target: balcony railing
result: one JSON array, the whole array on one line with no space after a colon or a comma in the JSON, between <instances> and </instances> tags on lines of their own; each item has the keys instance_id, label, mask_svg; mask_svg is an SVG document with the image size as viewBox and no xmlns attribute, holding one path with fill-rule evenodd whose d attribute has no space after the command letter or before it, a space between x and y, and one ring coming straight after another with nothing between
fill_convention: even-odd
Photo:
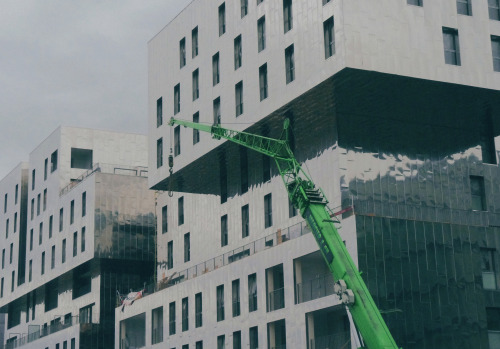
<instances>
[{"instance_id":1,"label":"balcony railing","mask_svg":"<svg viewBox=\"0 0 500 349\"><path fill-rule=\"evenodd\" d=\"M297 304L320 298L331 295L335 292L333 290L334 282L333 278L331 274L324 274L314 279L295 285L295 303Z\"/></svg>"},{"instance_id":2,"label":"balcony railing","mask_svg":"<svg viewBox=\"0 0 500 349\"><path fill-rule=\"evenodd\" d=\"M171 279L167 285L160 283L157 284L153 283L146 285L143 297L150 295L167 287L189 280L227 265L260 252L310 233L311 231L305 221L303 221L283 229L278 229L278 231L221 255L184 270L177 272L175 278ZM340 211L340 207L335 208L338 212L334 215L340 218L342 213L348 211L352 211L353 207L351 206ZM167 266L167 261L157 263L160 265ZM255 305L257 304L255 297ZM249 309L253 309L250 305Z\"/></svg>"},{"instance_id":3,"label":"balcony railing","mask_svg":"<svg viewBox=\"0 0 500 349\"><path fill-rule=\"evenodd\" d=\"M9 340L5 345L0 344L0 349L12 349L21 347L27 344L35 341L39 339L60 331L75 325L83 324L84 322L79 322L79 316L72 316L74 317L64 319L64 322L59 321L51 325L47 326L39 326L38 325L39 329L23 335L18 338Z\"/></svg>"},{"instance_id":4,"label":"balcony railing","mask_svg":"<svg viewBox=\"0 0 500 349\"><path fill-rule=\"evenodd\" d=\"M322 349L343 348L351 348L350 341L350 334L348 331L344 331L338 333L326 336L318 337L309 340L309 349Z\"/></svg>"},{"instance_id":5,"label":"balcony railing","mask_svg":"<svg viewBox=\"0 0 500 349\"><path fill-rule=\"evenodd\" d=\"M284 308L285 306L284 292L284 288L280 288L268 293L268 300L267 298L268 304L267 302L268 307L267 311L269 312Z\"/></svg>"},{"instance_id":6,"label":"balcony railing","mask_svg":"<svg viewBox=\"0 0 500 349\"><path fill-rule=\"evenodd\" d=\"M81 182L86 178L96 172L116 174L122 175L142 177L148 177L148 168L141 166L131 166L99 163L96 163L89 169L77 178L73 180L60 191L60 196L64 195Z\"/></svg>"}]
</instances>

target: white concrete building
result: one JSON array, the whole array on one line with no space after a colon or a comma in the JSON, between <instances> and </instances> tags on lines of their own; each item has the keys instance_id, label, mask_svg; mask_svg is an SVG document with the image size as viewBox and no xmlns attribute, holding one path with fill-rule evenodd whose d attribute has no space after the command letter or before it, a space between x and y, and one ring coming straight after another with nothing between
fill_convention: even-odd
<instances>
[{"instance_id":1,"label":"white concrete building","mask_svg":"<svg viewBox=\"0 0 500 349\"><path fill-rule=\"evenodd\" d=\"M222 1L195 0L149 42L149 184L152 189L175 192L171 198L165 193L158 198L158 279L172 278L171 285L116 313L115 348L149 347L154 348L328 348L355 347L345 312L331 288L332 280L303 221L289 206L286 191L275 167L262 155L183 127L168 127L170 116L279 138L284 117L291 119L293 151L318 186L322 187L335 211L346 209L340 232L399 346L406 348L495 348L500 330L500 304L497 299L498 243L495 238L500 210L500 180L495 139L500 133L500 6L498 1L452 0L433 1L411 0L368 1L364 0L244 0ZM174 155L173 175L169 177L168 152Z\"/></svg>"},{"instance_id":2,"label":"white concrete building","mask_svg":"<svg viewBox=\"0 0 500 349\"><path fill-rule=\"evenodd\" d=\"M0 191L4 198L2 222L5 222L5 233L0 236L2 255L0 309L7 314L6 333L6 347L47 348L104 348L113 346L114 310L117 292L128 292L130 288L142 288L153 274L154 246L154 192L147 189L147 169L146 136L78 128L60 127L30 153L29 163L22 163L0 182Z\"/></svg>"}]
</instances>

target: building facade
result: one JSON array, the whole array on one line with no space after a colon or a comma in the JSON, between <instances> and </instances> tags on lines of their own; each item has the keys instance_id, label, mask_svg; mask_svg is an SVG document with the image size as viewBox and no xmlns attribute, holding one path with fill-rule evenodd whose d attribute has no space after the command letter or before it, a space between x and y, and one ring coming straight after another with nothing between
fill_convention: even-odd
<instances>
[{"instance_id":1,"label":"building facade","mask_svg":"<svg viewBox=\"0 0 500 349\"><path fill-rule=\"evenodd\" d=\"M170 117L224 127L279 138L285 118L291 120L293 153L330 200L330 208L341 213L341 235L358 266L398 345L405 348L500 348L500 318L498 238L500 193L496 137L500 134L499 114L500 106L500 7L497 2L394 0L379 2L360 0L297 0L217 1L195 0L149 42L149 186L166 192L158 197L158 280L162 280L158 292L117 313L115 348L149 347L190 348L327 348L356 347L352 324L331 288L333 281L304 222L291 206L276 167L267 157L181 126L169 127ZM174 156L173 175L169 175L168 153Z\"/></svg>"},{"instance_id":2,"label":"building facade","mask_svg":"<svg viewBox=\"0 0 500 349\"><path fill-rule=\"evenodd\" d=\"M0 308L6 315L5 348L25 347L30 348L108 348L113 346L114 309L117 305L117 291L127 293L130 288L141 289L153 274L155 221L154 210L154 193L147 188L146 136L66 127L59 127L30 154L29 163L22 163L1 182L0 190L4 197L2 220L5 224L5 233L1 235L2 257Z\"/></svg>"}]
</instances>

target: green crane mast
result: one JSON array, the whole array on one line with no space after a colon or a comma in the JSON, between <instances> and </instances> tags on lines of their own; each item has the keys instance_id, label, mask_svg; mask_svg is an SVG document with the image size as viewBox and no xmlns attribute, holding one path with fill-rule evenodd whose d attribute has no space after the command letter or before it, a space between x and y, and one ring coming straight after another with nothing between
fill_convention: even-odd
<instances>
[{"instance_id":1,"label":"green crane mast","mask_svg":"<svg viewBox=\"0 0 500 349\"><path fill-rule=\"evenodd\" d=\"M209 133L216 139L223 138L273 158L276 163L292 204L299 210L301 215L308 223L331 273L336 281L334 288L341 301L349 307L350 312L367 348L372 349L399 349L396 344L382 316L343 242L326 207L328 202L323 192L317 188L302 168L291 151L288 140L289 119L285 120L283 131L280 139L275 139L244 132L227 129L217 125L207 125L171 118L168 125L172 126L176 124Z\"/></svg>"}]
</instances>

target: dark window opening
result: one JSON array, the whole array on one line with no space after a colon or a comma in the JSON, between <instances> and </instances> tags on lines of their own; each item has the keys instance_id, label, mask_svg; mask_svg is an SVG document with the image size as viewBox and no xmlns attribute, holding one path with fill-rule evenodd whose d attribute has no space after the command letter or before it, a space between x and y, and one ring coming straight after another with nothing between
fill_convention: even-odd
<instances>
[{"instance_id":1,"label":"dark window opening","mask_svg":"<svg viewBox=\"0 0 500 349\"><path fill-rule=\"evenodd\" d=\"M93 150L89 149L71 148L71 168L86 169L90 169L92 168L93 156Z\"/></svg>"}]
</instances>

